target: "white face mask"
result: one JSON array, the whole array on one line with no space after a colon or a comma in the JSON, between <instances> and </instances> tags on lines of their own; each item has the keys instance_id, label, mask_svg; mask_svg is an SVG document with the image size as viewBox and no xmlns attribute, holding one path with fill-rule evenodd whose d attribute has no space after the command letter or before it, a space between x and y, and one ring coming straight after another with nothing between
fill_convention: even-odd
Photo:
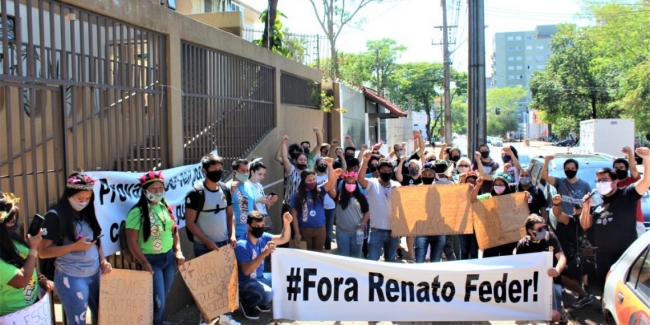
<instances>
[{"instance_id":1,"label":"white face mask","mask_svg":"<svg viewBox=\"0 0 650 325\"><path fill-rule=\"evenodd\" d=\"M468 172L467 171L470 169L467 167L458 167L457 170L459 174L463 174Z\"/></svg>"},{"instance_id":2,"label":"white face mask","mask_svg":"<svg viewBox=\"0 0 650 325\"><path fill-rule=\"evenodd\" d=\"M148 200L152 203L159 203L163 199L165 194L164 192L156 193L152 193L148 191L146 191L146 196Z\"/></svg>"},{"instance_id":3,"label":"white face mask","mask_svg":"<svg viewBox=\"0 0 650 325\"><path fill-rule=\"evenodd\" d=\"M79 211L83 210L87 205L88 207L89 202L78 202L72 197L70 197L69 200L70 205L75 211Z\"/></svg>"},{"instance_id":4,"label":"white face mask","mask_svg":"<svg viewBox=\"0 0 650 325\"><path fill-rule=\"evenodd\" d=\"M612 183L611 181L609 182L598 182L596 185L598 192L602 194L602 195L606 195L610 193L612 190Z\"/></svg>"}]
</instances>

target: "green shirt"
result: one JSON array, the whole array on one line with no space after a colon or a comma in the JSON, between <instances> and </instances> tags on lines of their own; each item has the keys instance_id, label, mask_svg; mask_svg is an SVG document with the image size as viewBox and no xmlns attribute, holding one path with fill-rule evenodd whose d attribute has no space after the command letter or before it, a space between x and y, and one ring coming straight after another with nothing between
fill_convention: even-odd
<instances>
[{"instance_id":1,"label":"green shirt","mask_svg":"<svg viewBox=\"0 0 650 325\"><path fill-rule=\"evenodd\" d=\"M491 193L484 193L486 194L482 194L477 196L477 200L481 201L486 200L490 198L492 198L492 197Z\"/></svg>"},{"instance_id":2,"label":"green shirt","mask_svg":"<svg viewBox=\"0 0 650 325\"><path fill-rule=\"evenodd\" d=\"M24 288L15 288L8 284L15 276L19 274L20 269L0 259L0 316L3 316L25 308L33 304L38 299L38 289L39 289L37 272L35 267L32 276L32 278L28 285ZM14 242L20 253L21 257L26 258L30 249L18 243Z\"/></svg>"},{"instance_id":3,"label":"green shirt","mask_svg":"<svg viewBox=\"0 0 650 325\"><path fill-rule=\"evenodd\" d=\"M162 204L149 205L149 215L143 217L148 217L151 225L151 233L146 243L143 238L143 233L141 230L141 215L140 211L137 207L131 210L128 215L126 221L126 229L134 229L139 231L138 244L143 254L158 254L167 253L173 246L173 235L172 231L174 223L166 207Z\"/></svg>"}]
</instances>

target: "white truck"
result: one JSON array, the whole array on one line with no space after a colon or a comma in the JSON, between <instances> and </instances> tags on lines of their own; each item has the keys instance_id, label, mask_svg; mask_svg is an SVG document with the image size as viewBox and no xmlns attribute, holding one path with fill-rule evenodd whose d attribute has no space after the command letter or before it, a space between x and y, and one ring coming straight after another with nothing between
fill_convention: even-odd
<instances>
[{"instance_id":1,"label":"white truck","mask_svg":"<svg viewBox=\"0 0 650 325\"><path fill-rule=\"evenodd\" d=\"M597 153L608 154L615 157L626 157L622 150L623 147L628 146L634 149L634 138L635 130L634 119L593 119L580 122L580 136L578 145L570 150L575 154L592 154Z\"/></svg>"}]
</instances>

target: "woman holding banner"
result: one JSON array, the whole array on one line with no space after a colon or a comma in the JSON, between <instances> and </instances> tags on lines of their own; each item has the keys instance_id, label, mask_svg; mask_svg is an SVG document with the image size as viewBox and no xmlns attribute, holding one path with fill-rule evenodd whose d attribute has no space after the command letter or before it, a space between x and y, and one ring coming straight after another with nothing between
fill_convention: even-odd
<instances>
[{"instance_id":1,"label":"woman holding banner","mask_svg":"<svg viewBox=\"0 0 650 325\"><path fill-rule=\"evenodd\" d=\"M139 179L142 191L140 200L129 212L126 219L126 235L129 248L133 255L142 266L142 270L149 272L153 275L154 325L162 325L164 320L164 313L167 299L173 282L176 265L181 266L185 260L180 248L180 242L175 219L164 198L165 192L163 173L150 171Z\"/></svg>"},{"instance_id":2,"label":"woman holding banner","mask_svg":"<svg viewBox=\"0 0 650 325\"><path fill-rule=\"evenodd\" d=\"M97 181L83 173L73 173L67 178L65 190L58 203L45 215L43 239L39 248L39 257L43 259L54 259L54 284L61 301L69 324L74 324L85 321L87 308L91 311L93 324L98 324L98 311L100 276L111 271L111 265L106 261L100 244L99 237L102 231L96 216L93 189Z\"/></svg>"},{"instance_id":3,"label":"woman holding banner","mask_svg":"<svg viewBox=\"0 0 650 325\"><path fill-rule=\"evenodd\" d=\"M37 248L40 244L42 232L35 236L28 236L28 244L16 232L19 215L17 204L20 200L12 194L0 192L0 298L0 317L28 307L37 301L39 287L46 288L49 293L54 287L53 283L42 276L38 276L36 269Z\"/></svg>"}]
</instances>

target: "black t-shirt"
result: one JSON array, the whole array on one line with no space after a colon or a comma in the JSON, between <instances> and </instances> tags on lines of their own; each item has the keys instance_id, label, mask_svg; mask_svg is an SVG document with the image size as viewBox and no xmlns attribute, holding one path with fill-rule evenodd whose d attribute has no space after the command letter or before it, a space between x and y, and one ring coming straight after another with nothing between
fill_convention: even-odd
<instances>
[{"instance_id":1,"label":"black t-shirt","mask_svg":"<svg viewBox=\"0 0 650 325\"><path fill-rule=\"evenodd\" d=\"M532 186L525 190L519 184L517 190L519 192L527 191L532 194L533 199L531 203L528 203L529 211L530 214L536 214L541 216L541 211L546 209L548 205L544 193L540 189L535 186Z\"/></svg>"},{"instance_id":2,"label":"black t-shirt","mask_svg":"<svg viewBox=\"0 0 650 325\"><path fill-rule=\"evenodd\" d=\"M406 160L402 165L402 169L401 171L402 175L406 176L410 175L409 172L408 165L410 161L414 159L416 160L420 160L420 158L417 152L416 152L406 159ZM399 156L397 159L393 160L393 164L395 173L397 172L397 168L400 163ZM393 175L393 180L396 180L395 175Z\"/></svg>"},{"instance_id":3,"label":"black t-shirt","mask_svg":"<svg viewBox=\"0 0 650 325\"><path fill-rule=\"evenodd\" d=\"M542 252L551 251L550 247L552 247L553 259L553 266L557 265L558 261L555 254L562 252L562 247L558 239L554 233L549 232L547 238L539 241L535 241L531 240L530 235L523 238L517 243L516 250L517 255L521 254ZM561 284L561 277L553 277L553 282L556 284Z\"/></svg>"},{"instance_id":4,"label":"black t-shirt","mask_svg":"<svg viewBox=\"0 0 650 325\"><path fill-rule=\"evenodd\" d=\"M409 175L403 175L403 179L401 183L402 186L405 186L418 185L422 184L422 179L421 175L419 178L415 179L414 179Z\"/></svg>"},{"instance_id":5,"label":"black t-shirt","mask_svg":"<svg viewBox=\"0 0 650 325\"><path fill-rule=\"evenodd\" d=\"M555 233L565 254L568 261L574 258L576 253L579 252L579 247L578 240L583 234L582 228L576 220L579 220L580 215L575 215L571 218L569 218L569 223L566 225L562 223L558 220L556 228Z\"/></svg>"},{"instance_id":6,"label":"black t-shirt","mask_svg":"<svg viewBox=\"0 0 650 325\"><path fill-rule=\"evenodd\" d=\"M487 162L482 162L483 170L484 174L487 175L494 175L499 168L499 164L491 158L490 162L486 163ZM482 185L481 190L483 193L487 193L491 192L493 183L493 181L484 181ZM478 171L478 165L475 161L472 164L472 170L477 171Z\"/></svg>"},{"instance_id":7,"label":"black t-shirt","mask_svg":"<svg viewBox=\"0 0 650 325\"><path fill-rule=\"evenodd\" d=\"M641 197L633 185L622 189L618 189L613 195L607 197L603 196L603 204L591 208L591 212L593 217L593 225L595 232L596 245L600 253L621 255L637 238L636 227L636 219L637 203Z\"/></svg>"}]
</instances>

